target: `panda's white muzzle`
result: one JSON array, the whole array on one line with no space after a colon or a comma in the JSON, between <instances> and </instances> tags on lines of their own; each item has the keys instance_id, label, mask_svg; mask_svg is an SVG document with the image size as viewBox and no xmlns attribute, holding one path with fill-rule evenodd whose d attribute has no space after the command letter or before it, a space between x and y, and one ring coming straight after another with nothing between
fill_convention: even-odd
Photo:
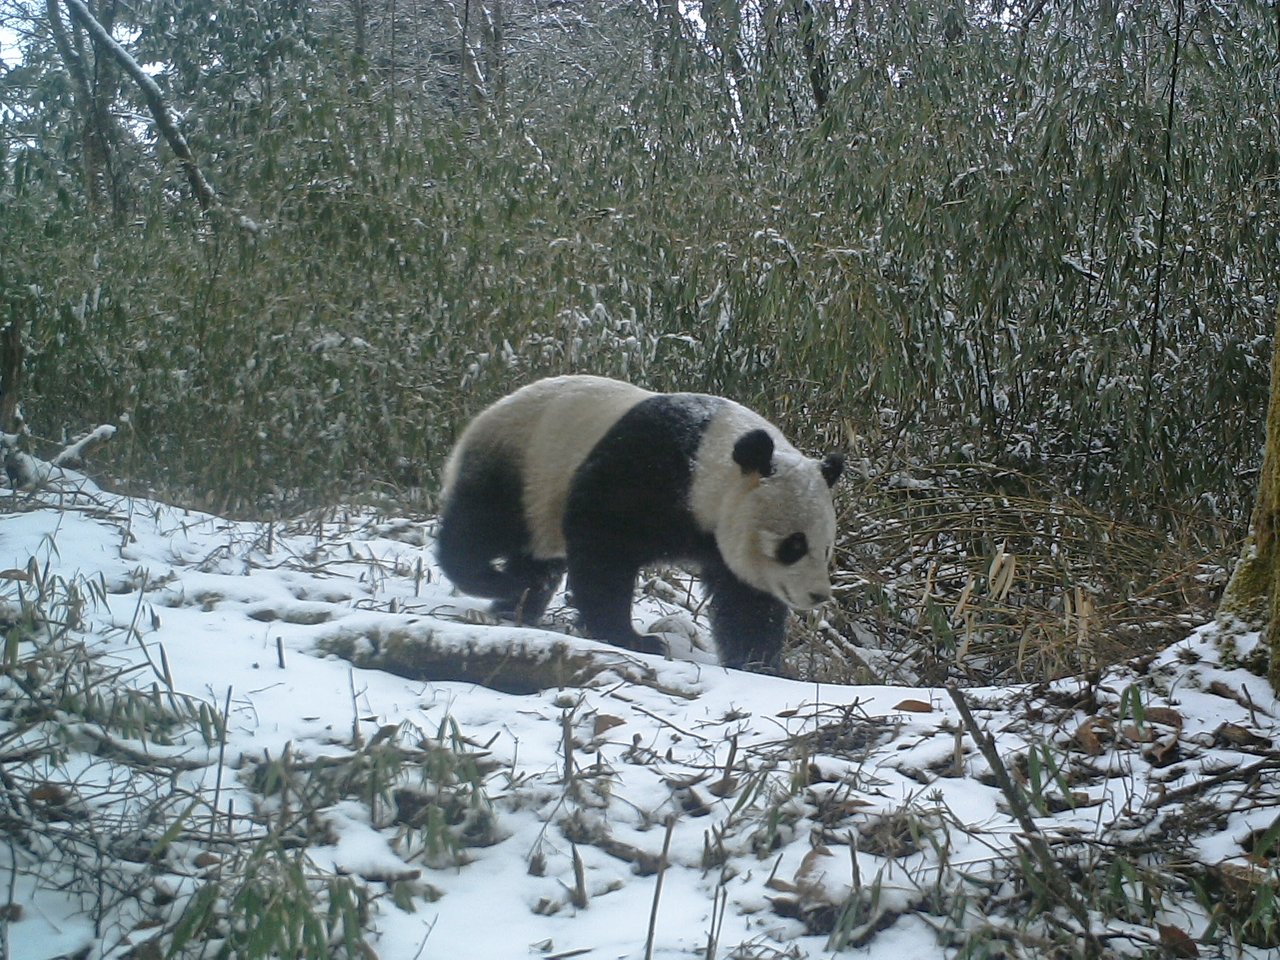
<instances>
[{"instance_id":1,"label":"panda's white muzzle","mask_svg":"<svg viewBox=\"0 0 1280 960\"><path fill-rule=\"evenodd\" d=\"M825 603L831 599L832 594L829 586L819 590L807 590L790 588L786 585L780 585L781 598L792 608L798 610L804 610L813 609Z\"/></svg>"}]
</instances>

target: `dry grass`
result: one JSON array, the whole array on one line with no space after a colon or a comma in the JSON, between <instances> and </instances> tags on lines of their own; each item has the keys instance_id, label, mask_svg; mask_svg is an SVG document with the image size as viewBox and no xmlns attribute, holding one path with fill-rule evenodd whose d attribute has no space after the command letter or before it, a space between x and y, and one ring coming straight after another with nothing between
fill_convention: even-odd
<instances>
[{"instance_id":1,"label":"dry grass","mask_svg":"<svg viewBox=\"0 0 1280 960\"><path fill-rule=\"evenodd\" d=\"M847 495L835 583L839 605L822 630L807 630L799 650L814 657L803 667L833 679L880 679L905 682L994 684L1080 675L1155 649L1211 616L1236 547L1225 524L1208 532L1220 537L1217 548L1101 515L1078 502L1036 495L1020 477L1016 494L976 486L974 471L936 468L915 470L934 479L916 487L881 479ZM840 661L854 668L841 673Z\"/></svg>"}]
</instances>

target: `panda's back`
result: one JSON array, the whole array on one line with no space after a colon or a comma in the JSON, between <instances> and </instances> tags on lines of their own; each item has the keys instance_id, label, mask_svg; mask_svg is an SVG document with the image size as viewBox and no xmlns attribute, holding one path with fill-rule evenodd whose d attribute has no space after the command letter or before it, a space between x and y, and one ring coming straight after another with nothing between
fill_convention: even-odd
<instances>
[{"instance_id":1,"label":"panda's back","mask_svg":"<svg viewBox=\"0 0 1280 960\"><path fill-rule=\"evenodd\" d=\"M572 475L609 430L634 406L655 394L622 381L587 375L574 375L541 379L494 403L474 419L462 435L444 470L444 498L447 503L455 487L466 485L469 479L493 471L519 478L532 555L543 560L565 556L562 520Z\"/></svg>"},{"instance_id":2,"label":"panda's back","mask_svg":"<svg viewBox=\"0 0 1280 960\"><path fill-rule=\"evenodd\" d=\"M532 556L541 559L564 558L566 551L563 521L575 474L606 438L626 449L643 433L653 442L651 419L661 420L660 431L675 431L668 439L679 448L680 458L690 465L701 462L693 489L685 488L667 498L692 508L699 528L713 530L732 476L738 473L729 455L736 432L764 425L786 446L777 430L751 411L721 397L699 394L658 394L621 381L589 375L573 375L541 379L488 406L466 429L445 469L444 500L459 482L494 470L518 483ZM650 475L650 482L667 488L675 478ZM618 437L619 432L637 432L637 437ZM653 412L641 417L640 406Z\"/></svg>"},{"instance_id":3,"label":"panda's back","mask_svg":"<svg viewBox=\"0 0 1280 960\"><path fill-rule=\"evenodd\" d=\"M630 384L599 377L582 375L560 377L539 381L525 388L535 393L529 398L538 405L539 415L531 422L523 444L525 455L523 470L525 511L530 533L533 557L545 559L565 556L563 517L573 476L600 441L630 409L655 394Z\"/></svg>"}]
</instances>

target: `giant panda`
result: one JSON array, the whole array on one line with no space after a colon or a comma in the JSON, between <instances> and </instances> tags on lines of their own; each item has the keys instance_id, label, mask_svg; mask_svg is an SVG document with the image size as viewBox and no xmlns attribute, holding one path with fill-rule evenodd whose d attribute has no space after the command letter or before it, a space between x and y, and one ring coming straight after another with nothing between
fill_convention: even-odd
<instances>
[{"instance_id":1,"label":"giant panda","mask_svg":"<svg viewBox=\"0 0 1280 960\"><path fill-rule=\"evenodd\" d=\"M836 519L830 490L843 470L843 456L832 453L818 461L802 455L764 418L728 398L692 393L654 393L615 379L578 375L545 379L529 384L482 411L464 430L445 465L437 553L441 569L461 592L494 599L493 611L522 623L537 623L567 568L569 594L585 635L640 652L662 653L658 638L637 634L630 619L634 587L639 568L657 561L687 561L696 566L709 593L712 633L724 666L773 665L782 647L788 608L810 609L828 600Z\"/></svg>"}]
</instances>

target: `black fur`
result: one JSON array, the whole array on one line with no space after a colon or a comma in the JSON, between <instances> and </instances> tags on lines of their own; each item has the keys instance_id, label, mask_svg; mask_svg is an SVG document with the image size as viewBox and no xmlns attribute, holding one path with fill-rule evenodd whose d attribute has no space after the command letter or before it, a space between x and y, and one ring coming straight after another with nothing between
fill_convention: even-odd
<instances>
[{"instance_id":1,"label":"black fur","mask_svg":"<svg viewBox=\"0 0 1280 960\"><path fill-rule=\"evenodd\" d=\"M509 457L466 451L460 464L458 479L443 510L436 549L441 568L458 589L471 595L494 598L493 612L530 625L539 622L563 575L566 565L560 560L536 560L530 553L530 533L525 519L518 464Z\"/></svg>"},{"instance_id":2,"label":"black fur","mask_svg":"<svg viewBox=\"0 0 1280 960\"><path fill-rule=\"evenodd\" d=\"M808 552L809 548L807 539L804 533L797 531L788 536L778 544L775 554L775 558L780 564L787 565L794 564L803 558Z\"/></svg>"},{"instance_id":3,"label":"black fur","mask_svg":"<svg viewBox=\"0 0 1280 960\"><path fill-rule=\"evenodd\" d=\"M773 440L764 429L756 429L746 433L738 439L733 450L733 459L745 473L754 473L766 478L773 473L772 461L774 449Z\"/></svg>"},{"instance_id":4,"label":"black fur","mask_svg":"<svg viewBox=\"0 0 1280 960\"><path fill-rule=\"evenodd\" d=\"M495 598L494 610L531 624L541 616L567 565L569 591L585 634L639 652L664 652L657 638L636 633L630 616L636 577L641 568L658 561L686 561L698 566L709 592L712 629L724 666L772 665L784 642L787 607L779 600L740 581L724 563L712 534L698 529L690 505L693 465L700 441L724 402L716 398L678 394L652 396L629 409L599 442L572 478L563 524L568 562L535 560L530 554L530 536L522 505L520 467L513 458L464 452L458 476L443 513L438 542L439 560L446 575L465 593ZM751 431L763 435L769 451L755 438L747 442L739 465L764 475L771 471L773 443L764 431Z\"/></svg>"},{"instance_id":5,"label":"black fur","mask_svg":"<svg viewBox=\"0 0 1280 960\"><path fill-rule=\"evenodd\" d=\"M845 461L843 453L827 453L820 462L820 471L829 488L833 487L843 472Z\"/></svg>"},{"instance_id":6,"label":"black fur","mask_svg":"<svg viewBox=\"0 0 1280 960\"><path fill-rule=\"evenodd\" d=\"M786 605L768 593L756 589L735 577L715 550L713 555L703 558L700 563L700 572L704 585L710 593L710 617L712 630L723 665L736 668L753 667L775 667L784 642L788 610Z\"/></svg>"},{"instance_id":7,"label":"black fur","mask_svg":"<svg viewBox=\"0 0 1280 960\"><path fill-rule=\"evenodd\" d=\"M715 551L714 538L696 527L689 503L693 460L700 440L720 404L661 395L642 401L620 418L578 469L571 484L564 523L568 561L568 586L586 634L632 649L662 651L655 638L638 635L632 625L630 616L636 575L642 566L664 559L698 560Z\"/></svg>"}]
</instances>

